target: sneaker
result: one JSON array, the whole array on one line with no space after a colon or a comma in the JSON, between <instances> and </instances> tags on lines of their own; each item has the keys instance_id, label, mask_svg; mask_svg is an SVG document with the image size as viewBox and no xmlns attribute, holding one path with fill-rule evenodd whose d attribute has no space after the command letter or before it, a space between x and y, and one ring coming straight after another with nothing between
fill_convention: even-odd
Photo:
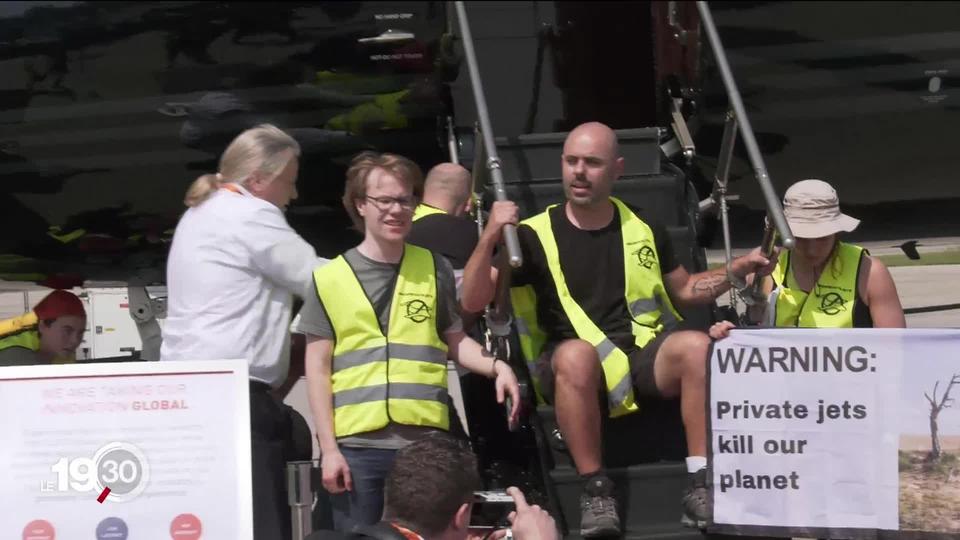
<instances>
[{"instance_id":1,"label":"sneaker","mask_svg":"<svg viewBox=\"0 0 960 540\"><path fill-rule=\"evenodd\" d=\"M703 468L690 475L690 485L685 491L681 500L683 509L682 524L687 527L705 529L711 520L712 514L712 507L707 479L707 469Z\"/></svg>"},{"instance_id":2,"label":"sneaker","mask_svg":"<svg viewBox=\"0 0 960 540\"><path fill-rule=\"evenodd\" d=\"M616 499L612 495L612 482L604 477L596 477L589 480L580 497L581 519L581 526L580 535L585 538L619 536L621 531Z\"/></svg>"}]
</instances>

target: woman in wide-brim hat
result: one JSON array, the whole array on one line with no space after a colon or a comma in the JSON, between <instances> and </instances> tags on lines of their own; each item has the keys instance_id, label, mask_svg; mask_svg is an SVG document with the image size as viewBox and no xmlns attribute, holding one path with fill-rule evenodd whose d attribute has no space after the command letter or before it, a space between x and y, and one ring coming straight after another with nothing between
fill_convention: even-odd
<instances>
[{"instance_id":1,"label":"woman in wide-brim hat","mask_svg":"<svg viewBox=\"0 0 960 540\"><path fill-rule=\"evenodd\" d=\"M841 241L840 234L855 231L860 221L840 212L838 195L831 185L821 180L809 179L797 182L788 189L783 200L784 214L796 241L795 247L780 254L777 267L765 281L763 289L768 296L767 308L757 321L766 326L829 328L905 328L905 317L892 276L884 264L861 247ZM722 321L711 328L711 335L723 338L733 325Z\"/></svg>"}]
</instances>

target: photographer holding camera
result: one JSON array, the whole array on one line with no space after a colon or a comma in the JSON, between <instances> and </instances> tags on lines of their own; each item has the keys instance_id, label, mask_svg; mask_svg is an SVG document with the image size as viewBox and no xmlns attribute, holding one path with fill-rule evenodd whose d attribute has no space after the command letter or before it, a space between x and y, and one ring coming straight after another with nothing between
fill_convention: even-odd
<instances>
[{"instance_id":1,"label":"photographer holding camera","mask_svg":"<svg viewBox=\"0 0 960 540\"><path fill-rule=\"evenodd\" d=\"M481 486L476 457L466 444L446 434L439 433L414 442L398 451L392 468L385 482L385 498L384 515L381 522L372 526L359 526L348 534L331 531L318 531L309 536L307 540L334 540L372 538L379 540L476 540L480 538L469 529L475 493ZM515 502L516 510L509 514L512 536L515 540L558 540L559 536L553 518L537 505L529 505L519 489L512 487L507 490ZM501 540L507 536L509 530L503 529L494 532L487 537L491 540Z\"/></svg>"}]
</instances>

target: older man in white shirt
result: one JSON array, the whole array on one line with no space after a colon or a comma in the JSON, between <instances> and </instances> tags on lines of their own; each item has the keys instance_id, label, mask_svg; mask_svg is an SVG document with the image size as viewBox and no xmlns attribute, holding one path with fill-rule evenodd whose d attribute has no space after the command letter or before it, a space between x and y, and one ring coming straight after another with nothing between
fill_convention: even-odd
<instances>
[{"instance_id":1,"label":"older man in white shirt","mask_svg":"<svg viewBox=\"0 0 960 540\"><path fill-rule=\"evenodd\" d=\"M184 200L189 207L177 226L167 263L168 314L163 333L161 360L246 359L249 364L254 505L254 531L256 540L290 539L291 531L284 474L286 461L311 457L297 454L293 425L304 421L272 391L285 383L290 365L290 324L293 295L304 297L311 290L313 270L319 263L314 249L289 226L282 212L296 196L299 146L294 139L276 127L264 125L243 132L228 146L221 159L218 173L197 178Z\"/></svg>"},{"instance_id":2,"label":"older man in white shirt","mask_svg":"<svg viewBox=\"0 0 960 540\"><path fill-rule=\"evenodd\" d=\"M291 229L277 206L256 196L239 184L229 184L233 190L224 188L214 192L202 205L189 209L179 223L168 259L167 282L170 296L161 352L162 359L246 358L249 362L250 378L277 388L285 380L289 363L289 327L293 294L303 297L309 285L317 259L313 248Z\"/></svg>"}]
</instances>

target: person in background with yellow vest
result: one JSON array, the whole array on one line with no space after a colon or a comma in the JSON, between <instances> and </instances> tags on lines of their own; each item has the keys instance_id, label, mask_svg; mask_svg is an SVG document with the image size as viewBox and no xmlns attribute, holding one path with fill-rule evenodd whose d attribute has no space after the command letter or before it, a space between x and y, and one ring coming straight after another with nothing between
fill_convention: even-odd
<instances>
[{"instance_id":1,"label":"person in background with yellow vest","mask_svg":"<svg viewBox=\"0 0 960 540\"><path fill-rule=\"evenodd\" d=\"M831 185L821 180L810 179L797 182L786 191L783 202L785 217L796 239L796 246L780 255L776 269L764 283L763 291L768 297L765 312L754 320L768 327L842 328L905 328L905 318L895 284L889 271L881 261L870 256L865 249L839 240L839 233L855 231L860 221L840 212L838 195ZM710 334L717 339L725 338L734 326L730 321L720 321L711 328Z\"/></svg>"},{"instance_id":2,"label":"person in background with yellow vest","mask_svg":"<svg viewBox=\"0 0 960 540\"><path fill-rule=\"evenodd\" d=\"M86 325L86 313L81 300L71 292L57 289L51 292L29 312L16 318L0 321L0 366L48 364L74 363L76 351L82 341Z\"/></svg>"},{"instance_id":3,"label":"person in background with yellow vest","mask_svg":"<svg viewBox=\"0 0 960 540\"><path fill-rule=\"evenodd\" d=\"M460 165L453 163L442 163L433 167L428 173L424 181L423 197L414 212L413 221L418 221L426 216L436 214L445 214L460 217L469 213L471 209L471 185L472 179L470 171Z\"/></svg>"},{"instance_id":4,"label":"person in background with yellow vest","mask_svg":"<svg viewBox=\"0 0 960 540\"><path fill-rule=\"evenodd\" d=\"M518 381L509 365L494 358L463 332L450 263L443 257L406 242L416 204L413 188L423 180L418 166L406 158L390 154L363 153L355 157L348 171L343 203L354 224L366 234L361 244L314 271L314 294L306 299L298 329L306 335L306 372L309 398L322 458L323 486L331 493L335 528L341 531L378 522L383 511L383 484L397 450L431 433L448 430L447 357L470 371L494 378L498 401L513 399L508 421L516 423L519 404Z\"/></svg>"},{"instance_id":5,"label":"person in background with yellow vest","mask_svg":"<svg viewBox=\"0 0 960 540\"><path fill-rule=\"evenodd\" d=\"M512 301L522 345L540 396L554 403L558 425L585 487L581 498L581 536L590 537L617 535L621 530L612 483L603 470L601 447L601 410L614 417L638 411L637 398L671 398L679 395L689 454L690 486L683 498L684 523L704 528L711 515L706 479L705 368L711 338L704 332L680 329L678 307L710 303L729 288L725 268L691 275L676 260L665 229L646 224L631 207L610 196L614 181L622 174L624 164L614 131L602 124L593 122L578 126L567 136L561 158L563 185L567 201L524 221L517 229L525 264L512 272L514 290ZM511 203L495 203L487 226L465 271L461 303L466 311L479 311L493 299L498 272L492 264L492 252L505 223L516 223L517 208ZM738 276L772 269L772 263L759 254L759 249L732 262L731 271ZM601 388L607 397L604 408L596 397ZM533 334L539 327L546 334L537 339Z\"/></svg>"},{"instance_id":6,"label":"person in background with yellow vest","mask_svg":"<svg viewBox=\"0 0 960 540\"><path fill-rule=\"evenodd\" d=\"M478 232L476 223L466 217L471 209L471 186L472 178L470 172L462 166L452 163L440 163L429 171L424 182L423 197L414 212L412 229L407 239L409 243L422 247L443 255L448 259L453 267L455 275L461 273L478 241Z\"/></svg>"}]
</instances>

